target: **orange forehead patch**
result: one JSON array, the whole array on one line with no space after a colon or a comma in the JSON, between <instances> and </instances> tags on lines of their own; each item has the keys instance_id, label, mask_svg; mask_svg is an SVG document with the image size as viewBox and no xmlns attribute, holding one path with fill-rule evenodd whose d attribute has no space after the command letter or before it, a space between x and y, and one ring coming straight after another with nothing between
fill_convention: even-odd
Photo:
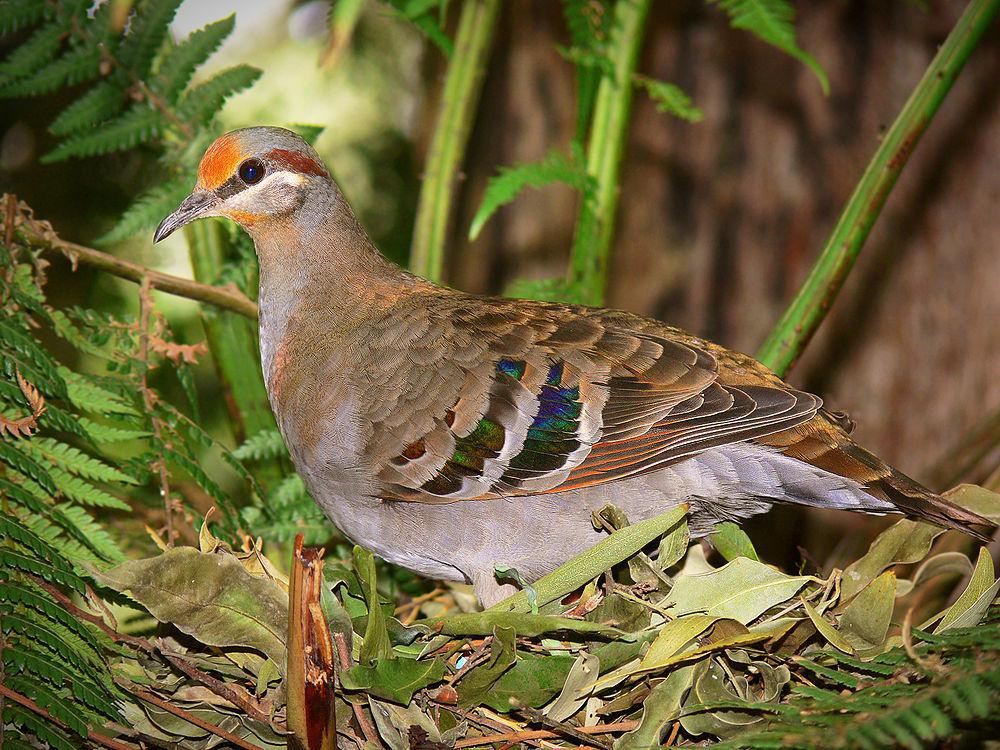
<instances>
[{"instance_id":1,"label":"orange forehead patch","mask_svg":"<svg viewBox=\"0 0 1000 750\"><path fill-rule=\"evenodd\" d=\"M214 190L227 180L235 171L237 166L242 160L244 155L235 136L225 135L219 138L211 145L202 158L198 171L198 182L201 187L210 190Z\"/></svg>"}]
</instances>

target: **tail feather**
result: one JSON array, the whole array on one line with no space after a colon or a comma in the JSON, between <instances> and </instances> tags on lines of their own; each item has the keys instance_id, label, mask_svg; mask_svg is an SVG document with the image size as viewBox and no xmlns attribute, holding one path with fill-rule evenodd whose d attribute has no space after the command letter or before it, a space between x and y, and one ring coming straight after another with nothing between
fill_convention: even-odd
<instances>
[{"instance_id":1,"label":"tail feather","mask_svg":"<svg viewBox=\"0 0 1000 750\"><path fill-rule=\"evenodd\" d=\"M890 466L852 441L838 422L822 411L812 421L775 436L769 436L759 441L780 449L784 454L859 483L867 493L878 499L889 503L907 516L968 534L981 541L989 542L998 527L988 519L954 504L927 489L914 480Z\"/></svg>"}]
</instances>

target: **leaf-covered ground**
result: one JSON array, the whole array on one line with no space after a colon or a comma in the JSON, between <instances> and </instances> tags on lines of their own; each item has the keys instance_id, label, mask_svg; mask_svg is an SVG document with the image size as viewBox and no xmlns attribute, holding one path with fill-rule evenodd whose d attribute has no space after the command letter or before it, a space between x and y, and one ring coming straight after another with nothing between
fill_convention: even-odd
<instances>
[{"instance_id":1,"label":"leaf-covered ground","mask_svg":"<svg viewBox=\"0 0 1000 750\"><path fill-rule=\"evenodd\" d=\"M602 521L620 528L599 545L491 610L477 611L466 589L435 587L421 596L385 597L371 553L357 547L347 560L327 559L320 606L335 639L344 645L336 703L338 743L342 747L439 748L538 746L640 748L722 742L724 747L923 747L964 727L996 728L1000 675L1000 613L994 605L1000 585L989 554L982 549L971 558L956 547L973 548L957 536L911 520L898 521L879 536L865 555L842 570L791 574L762 563L742 531L726 526L707 558L705 544L690 541L682 508L632 527L611 507ZM142 642L195 668L187 674L138 659L125 659L118 667L181 710L181 717L147 703L127 717L148 736L189 749L223 745L220 735L191 723L192 716L239 739L242 747L283 748L288 582L256 543L234 551L204 527L199 549L179 547L96 574L103 585L126 594L168 627ZM1000 496L970 485L948 493L953 501L1000 519Z\"/></svg>"}]
</instances>

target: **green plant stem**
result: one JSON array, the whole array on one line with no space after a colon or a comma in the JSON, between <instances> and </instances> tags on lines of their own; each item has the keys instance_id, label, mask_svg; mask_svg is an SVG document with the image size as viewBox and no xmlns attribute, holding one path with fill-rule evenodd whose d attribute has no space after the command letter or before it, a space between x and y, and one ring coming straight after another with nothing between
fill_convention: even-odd
<instances>
[{"instance_id":1,"label":"green plant stem","mask_svg":"<svg viewBox=\"0 0 1000 750\"><path fill-rule=\"evenodd\" d=\"M971 53L1000 10L1000 0L972 0L936 55L880 145L844 209L819 258L794 299L757 353L757 358L782 377L792 367L825 317L854 264L900 173Z\"/></svg>"},{"instance_id":2,"label":"green plant stem","mask_svg":"<svg viewBox=\"0 0 1000 750\"><path fill-rule=\"evenodd\" d=\"M411 252L410 266L415 273L439 282L443 275L445 247L452 209L454 189L465 153L471 128L482 87L486 64L493 38L500 4L498 0L463 0L454 52L449 61L442 97L424 171L424 180L419 199Z\"/></svg>"},{"instance_id":3,"label":"green plant stem","mask_svg":"<svg viewBox=\"0 0 1000 750\"><path fill-rule=\"evenodd\" d=\"M256 326L254 322L209 308L203 308L202 313L207 342L224 388L226 401L239 440L265 430L276 429L258 363ZM204 284L219 278L226 253L226 236L218 220L206 220L188 225L184 230L189 245L192 267L195 277ZM282 475L277 464L262 464L259 479L265 487L270 487Z\"/></svg>"},{"instance_id":4,"label":"green plant stem","mask_svg":"<svg viewBox=\"0 0 1000 750\"><path fill-rule=\"evenodd\" d=\"M587 173L596 181L593 195L582 201L578 215L569 271L569 284L576 301L597 305L603 302L607 281L607 272L619 195L619 173L627 135L633 94L632 80L642 42L645 23L651 0L619 0L615 5L609 44L612 72L603 76L599 85L590 129L587 153Z\"/></svg>"}]
</instances>

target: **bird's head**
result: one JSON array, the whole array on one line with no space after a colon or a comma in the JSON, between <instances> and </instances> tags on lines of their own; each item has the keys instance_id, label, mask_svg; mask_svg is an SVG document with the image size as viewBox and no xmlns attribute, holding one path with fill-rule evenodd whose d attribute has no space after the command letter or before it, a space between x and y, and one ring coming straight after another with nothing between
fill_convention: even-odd
<instances>
[{"instance_id":1,"label":"bird's head","mask_svg":"<svg viewBox=\"0 0 1000 750\"><path fill-rule=\"evenodd\" d=\"M331 183L329 173L314 149L292 131L275 127L253 127L230 132L217 139L205 152L198 169L198 179L194 190L177 209L161 222L154 235L154 242L158 242L193 220L211 216L230 217L250 232L257 225L288 216L302 205L313 191L329 190Z\"/></svg>"}]
</instances>

